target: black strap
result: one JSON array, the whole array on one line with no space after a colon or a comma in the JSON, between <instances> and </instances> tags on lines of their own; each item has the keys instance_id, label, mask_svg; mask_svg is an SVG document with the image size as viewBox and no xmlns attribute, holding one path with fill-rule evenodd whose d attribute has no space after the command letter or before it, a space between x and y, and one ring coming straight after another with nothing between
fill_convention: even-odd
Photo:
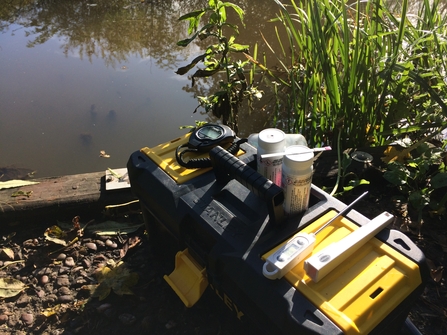
<instances>
[{"instance_id":1,"label":"black strap","mask_svg":"<svg viewBox=\"0 0 447 335\"><path fill-rule=\"evenodd\" d=\"M187 163L183 159L183 155L188 152L197 153L203 153L196 149L188 148L188 144L184 144L177 147L176 152L176 159L179 165L186 168L190 169L197 168L205 168L212 167L212 163L209 157L197 158L189 159ZM247 139L241 139L232 143L227 151L234 155L236 155L239 150L240 144L247 142ZM185 148L185 150L181 150Z\"/></svg>"}]
</instances>

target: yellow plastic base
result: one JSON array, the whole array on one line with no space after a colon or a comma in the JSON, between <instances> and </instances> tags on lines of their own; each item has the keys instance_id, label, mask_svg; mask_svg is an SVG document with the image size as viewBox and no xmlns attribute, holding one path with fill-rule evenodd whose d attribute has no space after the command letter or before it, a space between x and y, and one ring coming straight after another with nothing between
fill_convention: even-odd
<instances>
[{"instance_id":1,"label":"yellow plastic base","mask_svg":"<svg viewBox=\"0 0 447 335\"><path fill-rule=\"evenodd\" d=\"M197 177L198 176L206 172L211 170L211 168L200 168L188 169L181 166L176 162L175 153L177 147L188 143L191 133L188 133L183 136L172 140L168 142L160 144L158 146L151 148L145 147L139 150L151 159L162 169L178 184L182 184ZM207 152L198 154L189 152L184 155L186 159L193 158L205 158L210 156ZM244 151L240 149L236 156L243 155Z\"/></svg>"},{"instance_id":2,"label":"yellow plastic base","mask_svg":"<svg viewBox=\"0 0 447 335\"><path fill-rule=\"evenodd\" d=\"M371 331L412 292L421 284L420 272L417 264L413 262L389 246L375 238L371 238L365 245L342 264L317 283L314 283L304 270L304 260L294 267L285 277L287 281L302 293L347 334L367 334ZM345 218L339 218L317 235L315 247L311 255L316 253L332 243L341 239L359 227ZM334 210L325 215L301 231L308 233L314 232L337 214ZM262 256L264 260L279 248L282 244Z\"/></svg>"},{"instance_id":3,"label":"yellow plastic base","mask_svg":"<svg viewBox=\"0 0 447 335\"><path fill-rule=\"evenodd\" d=\"M201 267L188 252L188 248L183 251L181 251L176 254L175 263L175 269L169 276L165 275L164 278L171 287L180 298L186 307L192 307L200 298L207 287L208 283L206 276L206 269Z\"/></svg>"}]
</instances>

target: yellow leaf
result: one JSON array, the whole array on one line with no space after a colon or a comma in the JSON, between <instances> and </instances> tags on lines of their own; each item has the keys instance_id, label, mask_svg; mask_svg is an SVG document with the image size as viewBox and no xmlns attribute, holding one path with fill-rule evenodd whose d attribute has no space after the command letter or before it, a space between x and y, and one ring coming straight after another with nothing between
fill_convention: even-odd
<instances>
[{"instance_id":1,"label":"yellow leaf","mask_svg":"<svg viewBox=\"0 0 447 335\"><path fill-rule=\"evenodd\" d=\"M26 285L24 284L20 281L10 277L5 277L7 278L0 278L0 297L3 298L7 298L16 296L18 294L26 288Z\"/></svg>"},{"instance_id":2,"label":"yellow leaf","mask_svg":"<svg viewBox=\"0 0 447 335\"><path fill-rule=\"evenodd\" d=\"M14 251L12 249L8 248L2 248L0 254L1 258L9 260L14 260Z\"/></svg>"},{"instance_id":3,"label":"yellow leaf","mask_svg":"<svg viewBox=\"0 0 447 335\"><path fill-rule=\"evenodd\" d=\"M60 306L61 305L57 305L52 308L48 308L43 311L42 312L43 315L47 317L49 317L53 315L57 314L58 310L59 312Z\"/></svg>"}]
</instances>

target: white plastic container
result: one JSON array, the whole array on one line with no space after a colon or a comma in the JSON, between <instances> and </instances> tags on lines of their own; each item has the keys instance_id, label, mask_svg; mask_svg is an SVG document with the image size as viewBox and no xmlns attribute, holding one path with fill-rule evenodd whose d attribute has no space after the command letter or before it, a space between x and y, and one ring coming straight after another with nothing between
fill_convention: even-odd
<instances>
[{"instance_id":1,"label":"white plastic container","mask_svg":"<svg viewBox=\"0 0 447 335\"><path fill-rule=\"evenodd\" d=\"M279 155L274 157L265 158L261 158L261 155L271 153L282 153L285 149L285 133L279 129L273 128L263 129L258 135L257 160L257 171L265 177L269 179L278 186L281 186L281 182L282 174L281 174L283 162L283 156Z\"/></svg>"},{"instance_id":2,"label":"white plastic container","mask_svg":"<svg viewBox=\"0 0 447 335\"><path fill-rule=\"evenodd\" d=\"M293 145L302 145L307 146L307 144L306 140L304 136L300 134L285 134L285 147L287 147ZM253 133L248 136L248 143L257 149L258 149L259 133Z\"/></svg>"},{"instance_id":3,"label":"white plastic container","mask_svg":"<svg viewBox=\"0 0 447 335\"><path fill-rule=\"evenodd\" d=\"M313 171L314 152L306 146L300 145L294 145L286 148L283 160L282 175L282 187L284 191L285 200L284 201L284 210L287 215L295 215L308 209ZM302 153L297 155L292 155L292 153Z\"/></svg>"}]
</instances>

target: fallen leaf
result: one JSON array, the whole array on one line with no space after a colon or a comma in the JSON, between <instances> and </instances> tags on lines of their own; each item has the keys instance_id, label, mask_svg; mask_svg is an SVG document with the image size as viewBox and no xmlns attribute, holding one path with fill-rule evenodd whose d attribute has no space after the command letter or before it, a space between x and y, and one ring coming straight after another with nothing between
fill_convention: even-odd
<instances>
[{"instance_id":1,"label":"fallen leaf","mask_svg":"<svg viewBox=\"0 0 447 335\"><path fill-rule=\"evenodd\" d=\"M0 278L0 297L3 298L7 298L15 296L21 292L26 288L26 285L24 284L20 281L10 277L5 277L7 278Z\"/></svg>"},{"instance_id":2,"label":"fallen leaf","mask_svg":"<svg viewBox=\"0 0 447 335\"><path fill-rule=\"evenodd\" d=\"M68 235L59 227L60 226L54 225L51 227L46 229L44 235L47 240L60 245L67 246L67 242L64 238Z\"/></svg>"},{"instance_id":3,"label":"fallen leaf","mask_svg":"<svg viewBox=\"0 0 447 335\"><path fill-rule=\"evenodd\" d=\"M56 305L56 306L49 308L47 308L41 312L44 316L49 317L53 315L57 314L60 308L60 305Z\"/></svg>"},{"instance_id":4,"label":"fallen leaf","mask_svg":"<svg viewBox=\"0 0 447 335\"><path fill-rule=\"evenodd\" d=\"M14 251L12 249L8 248L2 248L0 253L1 259L14 260Z\"/></svg>"},{"instance_id":5,"label":"fallen leaf","mask_svg":"<svg viewBox=\"0 0 447 335\"><path fill-rule=\"evenodd\" d=\"M128 270L124 262L121 261L117 263L108 263L108 265L103 267L97 274L99 285L94 286L90 286L91 292L91 297L98 297L100 301L104 300L109 295L112 290L119 295L129 295L133 294L131 287L137 283L139 278L137 273L133 273Z\"/></svg>"},{"instance_id":6,"label":"fallen leaf","mask_svg":"<svg viewBox=\"0 0 447 335\"><path fill-rule=\"evenodd\" d=\"M110 155L109 154L105 154L107 153L103 150L101 150L100 153L99 157L106 158L110 158Z\"/></svg>"},{"instance_id":7,"label":"fallen leaf","mask_svg":"<svg viewBox=\"0 0 447 335\"><path fill-rule=\"evenodd\" d=\"M33 191L20 191L22 190L12 193L11 197L16 197L23 196L30 197L32 195Z\"/></svg>"},{"instance_id":8,"label":"fallen leaf","mask_svg":"<svg viewBox=\"0 0 447 335\"><path fill-rule=\"evenodd\" d=\"M40 182L27 181L23 180L8 180L10 181L0 182L0 189L14 188L19 187L37 184Z\"/></svg>"}]
</instances>

